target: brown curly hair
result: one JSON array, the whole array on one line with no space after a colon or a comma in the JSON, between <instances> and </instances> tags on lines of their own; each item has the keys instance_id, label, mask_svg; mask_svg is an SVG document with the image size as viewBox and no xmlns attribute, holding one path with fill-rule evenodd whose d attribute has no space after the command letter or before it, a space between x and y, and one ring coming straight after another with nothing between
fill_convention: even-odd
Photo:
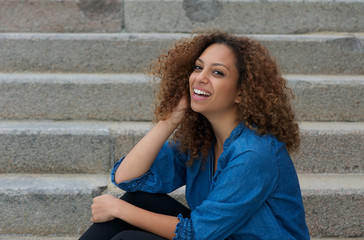
<instances>
[{"instance_id":1,"label":"brown curly hair","mask_svg":"<svg viewBox=\"0 0 364 240\"><path fill-rule=\"evenodd\" d=\"M242 100L239 105L239 120L260 135L267 134L272 134L279 140L285 143L289 152L295 151L299 146L300 141L298 124L294 121L294 113L290 104L290 98L293 97L291 89L287 88L287 82L282 76L275 61L269 54L268 50L255 40L246 37L233 35L218 31L210 31L177 41L167 54L162 54L152 66L151 73L155 79L160 80L159 89L155 112L155 121L167 119L184 94L190 102L189 77L192 72L196 60L204 51L207 47L215 43L224 44L232 49L236 57L236 66L240 74L238 85L241 90ZM174 138L183 152L189 152L191 157L190 163L199 158L206 159L214 137L211 125L204 116L188 108L179 128L175 131Z\"/></svg>"}]
</instances>

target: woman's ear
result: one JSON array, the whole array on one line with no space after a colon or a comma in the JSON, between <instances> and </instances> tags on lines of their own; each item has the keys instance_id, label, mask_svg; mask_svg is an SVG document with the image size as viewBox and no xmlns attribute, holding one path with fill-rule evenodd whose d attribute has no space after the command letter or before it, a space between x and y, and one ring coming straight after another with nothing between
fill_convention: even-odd
<instances>
[{"instance_id":1,"label":"woman's ear","mask_svg":"<svg viewBox=\"0 0 364 240\"><path fill-rule=\"evenodd\" d=\"M235 100L235 103L240 104L242 100L242 95L240 90L239 90L238 94Z\"/></svg>"}]
</instances>

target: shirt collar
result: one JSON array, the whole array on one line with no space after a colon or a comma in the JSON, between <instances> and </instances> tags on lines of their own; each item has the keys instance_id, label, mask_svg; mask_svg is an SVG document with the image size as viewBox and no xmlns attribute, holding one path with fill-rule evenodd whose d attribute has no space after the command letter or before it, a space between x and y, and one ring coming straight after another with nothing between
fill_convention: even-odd
<instances>
[{"instance_id":1,"label":"shirt collar","mask_svg":"<svg viewBox=\"0 0 364 240\"><path fill-rule=\"evenodd\" d=\"M239 137L245 128L245 126L241 121L238 126L234 128L234 129L231 133L229 137L229 138L226 139L223 146L223 150L227 149L232 142L234 142L235 139Z\"/></svg>"}]
</instances>

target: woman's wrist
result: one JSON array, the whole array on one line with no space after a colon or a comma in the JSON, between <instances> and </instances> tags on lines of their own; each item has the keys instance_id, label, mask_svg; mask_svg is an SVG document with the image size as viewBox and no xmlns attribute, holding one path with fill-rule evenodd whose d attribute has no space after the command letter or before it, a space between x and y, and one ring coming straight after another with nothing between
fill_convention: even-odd
<instances>
[{"instance_id":1,"label":"woman's wrist","mask_svg":"<svg viewBox=\"0 0 364 240\"><path fill-rule=\"evenodd\" d=\"M122 219L123 221L123 215L122 217L123 210L124 210L126 206L125 203L127 203L123 200L121 199L117 199L116 197L115 202L115 203L112 208L112 212L111 213L114 218Z\"/></svg>"},{"instance_id":2,"label":"woman's wrist","mask_svg":"<svg viewBox=\"0 0 364 240\"><path fill-rule=\"evenodd\" d=\"M167 118L169 119L159 121L159 122L157 123L161 125L167 129L169 129L171 133L179 126L180 122L173 119L171 118Z\"/></svg>"}]
</instances>

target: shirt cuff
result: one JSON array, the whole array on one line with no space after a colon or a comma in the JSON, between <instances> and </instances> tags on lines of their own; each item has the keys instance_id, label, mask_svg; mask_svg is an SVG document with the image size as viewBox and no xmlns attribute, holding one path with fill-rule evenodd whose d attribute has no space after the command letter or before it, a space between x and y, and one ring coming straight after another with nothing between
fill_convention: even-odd
<instances>
[{"instance_id":1,"label":"shirt cuff","mask_svg":"<svg viewBox=\"0 0 364 240\"><path fill-rule=\"evenodd\" d=\"M128 192L141 191L143 190L142 187L147 176L148 175L150 174L149 171L141 176L137 178L133 179L129 181L122 182L118 184L115 181L115 174L120 164L123 160L126 157L124 157L119 160L119 161L115 163L111 172L111 180L114 185L123 190Z\"/></svg>"},{"instance_id":2,"label":"shirt cuff","mask_svg":"<svg viewBox=\"0 0 364 240\"><path fill-rule=\"evenodd\" d=\"M182 214L180 214L177 216L179 220L180 220L176 226L175 234L176 236L172 239L175 240L193 240L195 239L195 235L191 220L187 218L183 218Z\"/></svg>"}]
</instances>

